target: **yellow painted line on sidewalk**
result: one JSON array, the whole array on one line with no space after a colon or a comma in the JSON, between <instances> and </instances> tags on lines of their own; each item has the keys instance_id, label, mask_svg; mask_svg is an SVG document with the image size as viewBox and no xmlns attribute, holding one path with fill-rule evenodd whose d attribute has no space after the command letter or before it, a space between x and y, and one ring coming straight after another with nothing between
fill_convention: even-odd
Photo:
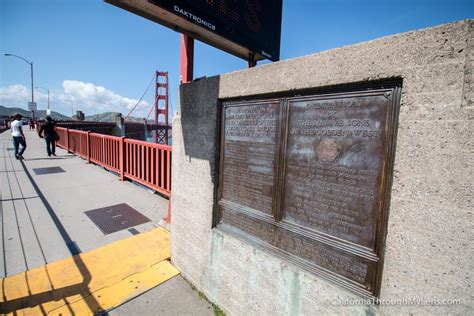
<instances>
[{"instance_id":1,"label":"yellow painted line on sidewalk","mask_svg":"<svg viewBox=\"0 0 474 316\"><path fill-rule=\"evenodd\" d=\"M89 315L112 308L142 293L179 274L179 271L170 264L170 237L168 232L160 227L151 231L139 234L78 255L45 265L1 280L0 314L33 315Z\"/></svg>"}]
</instances>

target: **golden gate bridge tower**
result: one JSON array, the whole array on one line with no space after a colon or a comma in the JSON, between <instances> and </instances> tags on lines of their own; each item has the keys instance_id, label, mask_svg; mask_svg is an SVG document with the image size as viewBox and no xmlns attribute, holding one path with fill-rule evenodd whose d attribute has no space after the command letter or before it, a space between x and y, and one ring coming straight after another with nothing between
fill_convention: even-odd
<instances>
[{"instance_id":1,"label":"golden gate bridge tower","mask_svg":"<svg viewBox=\"0 0 474 316\"><path fill-rule=\"evenodd\" d=\"M168 144L169 124L169 91L168 72L164 72L156 71L155 82L155 97L154 108L155 110L154 123L157 127L159 124L160 115L164 116L164 120L163 124L166 128L158 128L154 129L154 142L162 144Z\"/></svg>"}]
</instances>

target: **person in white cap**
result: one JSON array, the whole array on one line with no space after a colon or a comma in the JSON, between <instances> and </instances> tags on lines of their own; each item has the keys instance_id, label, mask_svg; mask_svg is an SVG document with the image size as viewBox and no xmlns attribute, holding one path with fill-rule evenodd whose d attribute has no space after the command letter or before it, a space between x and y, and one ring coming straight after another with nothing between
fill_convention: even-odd
<instances>
[{"instance_id":1,"label":"person in white cap","mask_svg":"<svg viewBox=\"0 0 474 316\"><path fill-rule=\"evenodd\" d=\"M14 120L11 124L11 132L13 139L14 151L16 159L24 159L23 154L26 148L26 142L22 127L23 126L22 119L22 115L18 113L14 115ZM19 148L21 144L21 149L19 149Z\"/></svg>"}]
</instances>

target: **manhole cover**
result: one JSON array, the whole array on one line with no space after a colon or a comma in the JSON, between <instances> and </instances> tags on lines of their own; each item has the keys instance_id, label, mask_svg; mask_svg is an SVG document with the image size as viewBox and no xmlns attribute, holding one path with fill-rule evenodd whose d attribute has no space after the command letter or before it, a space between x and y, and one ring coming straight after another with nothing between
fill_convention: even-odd
<instances>
[{"instance_id":1,"label":"manhole cover","mask_svg":"<svg viewBox=\"0 0 474 316\"><path fill-rule=\"evenodd\" d=\"M44 168L33 168L33 171L38 175L51 174L55 173L59 173L66 172L60 167L46 167Z\"/></svg>"},{"instance_id":2,"label":"manhole cover","mask_svg":"<svg viewBox=\"0 0 474 316\"><path fill-rule=\"evenodd\" d=\"M150 221L150 219L140 213L136 210L125 203L87 211L85 213L90 219L105 235L145 223Z\"/></svg>"}]
</instances>

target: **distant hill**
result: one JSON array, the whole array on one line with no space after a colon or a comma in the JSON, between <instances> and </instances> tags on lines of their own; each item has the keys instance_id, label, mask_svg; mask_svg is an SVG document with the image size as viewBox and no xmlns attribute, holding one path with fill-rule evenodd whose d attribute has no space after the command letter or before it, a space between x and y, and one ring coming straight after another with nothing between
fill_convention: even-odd
<instances>
[{"instance_id":1,"label":"distant hill","mask_svg":"<svg viewBox=\"0 0 474 316\"><path fill-rule=\"evenodd\" d=\"M85 118L86 121L107 122L115 122L115 115L119 112L106 112L93 115L86 115ZM0 116L11 116L16 113L20 113L23 117L30 117L31 113L27 110L15 107L7 107L0 105ZM53 110L51 116L56 120L72 120L72 118L70 117L54 111ZM35 117L40 119L44 119L46 115L46 110L39 110L35 112ZM128 122L136 122L143 123L143 118L129 117L127 119ZM148 122L153 122L149 118Z\"/></svg>"},{"instance_id":2,"label":"distant hill","mask_svg":"<svg viewBox=\"0 0 474 316\"><path fill-rule=\"evenodd\" d=\"M92 115L86 115L85 118L86 121L90 121L107 122L114 122L115 120L115 114L116 116L117 112L103 112L105 113L101 113Z\"/></svg>"},{"instance_id":3,"label":"distant hill","mask_svg":"<svg viewBox=\"0 0 474 316\"><path fill-rule=\"evenodd\" d=\"M90 121L107 122L114 122L115 120L115 115L119 112L103 112L105 113L101 113L93 115L86 115L85 118L86 121ZM126 121L130 121L143 122L143 120L138 118L132 117L128 117Z\"/></svg>"},{"instance_id":4,"label":"distant hill","mask_svg":"<svg viewBox=\"0 0 474 316\"><path fill-rule=\"evenodd\" d=\"M1 106L0 104L0 116L11 116L17 113L21 113L20 114L25 117L29 117L31 116L31 112L27 110L15 107L9 107ZM71 117L66 116L60 113L53 111L52 110L51 115L55 120L71 120ZM46 110L37 110L39 111L35 111L35 117L37 118L44 119L46 115Z\"/></svg>"}]
</instances>

